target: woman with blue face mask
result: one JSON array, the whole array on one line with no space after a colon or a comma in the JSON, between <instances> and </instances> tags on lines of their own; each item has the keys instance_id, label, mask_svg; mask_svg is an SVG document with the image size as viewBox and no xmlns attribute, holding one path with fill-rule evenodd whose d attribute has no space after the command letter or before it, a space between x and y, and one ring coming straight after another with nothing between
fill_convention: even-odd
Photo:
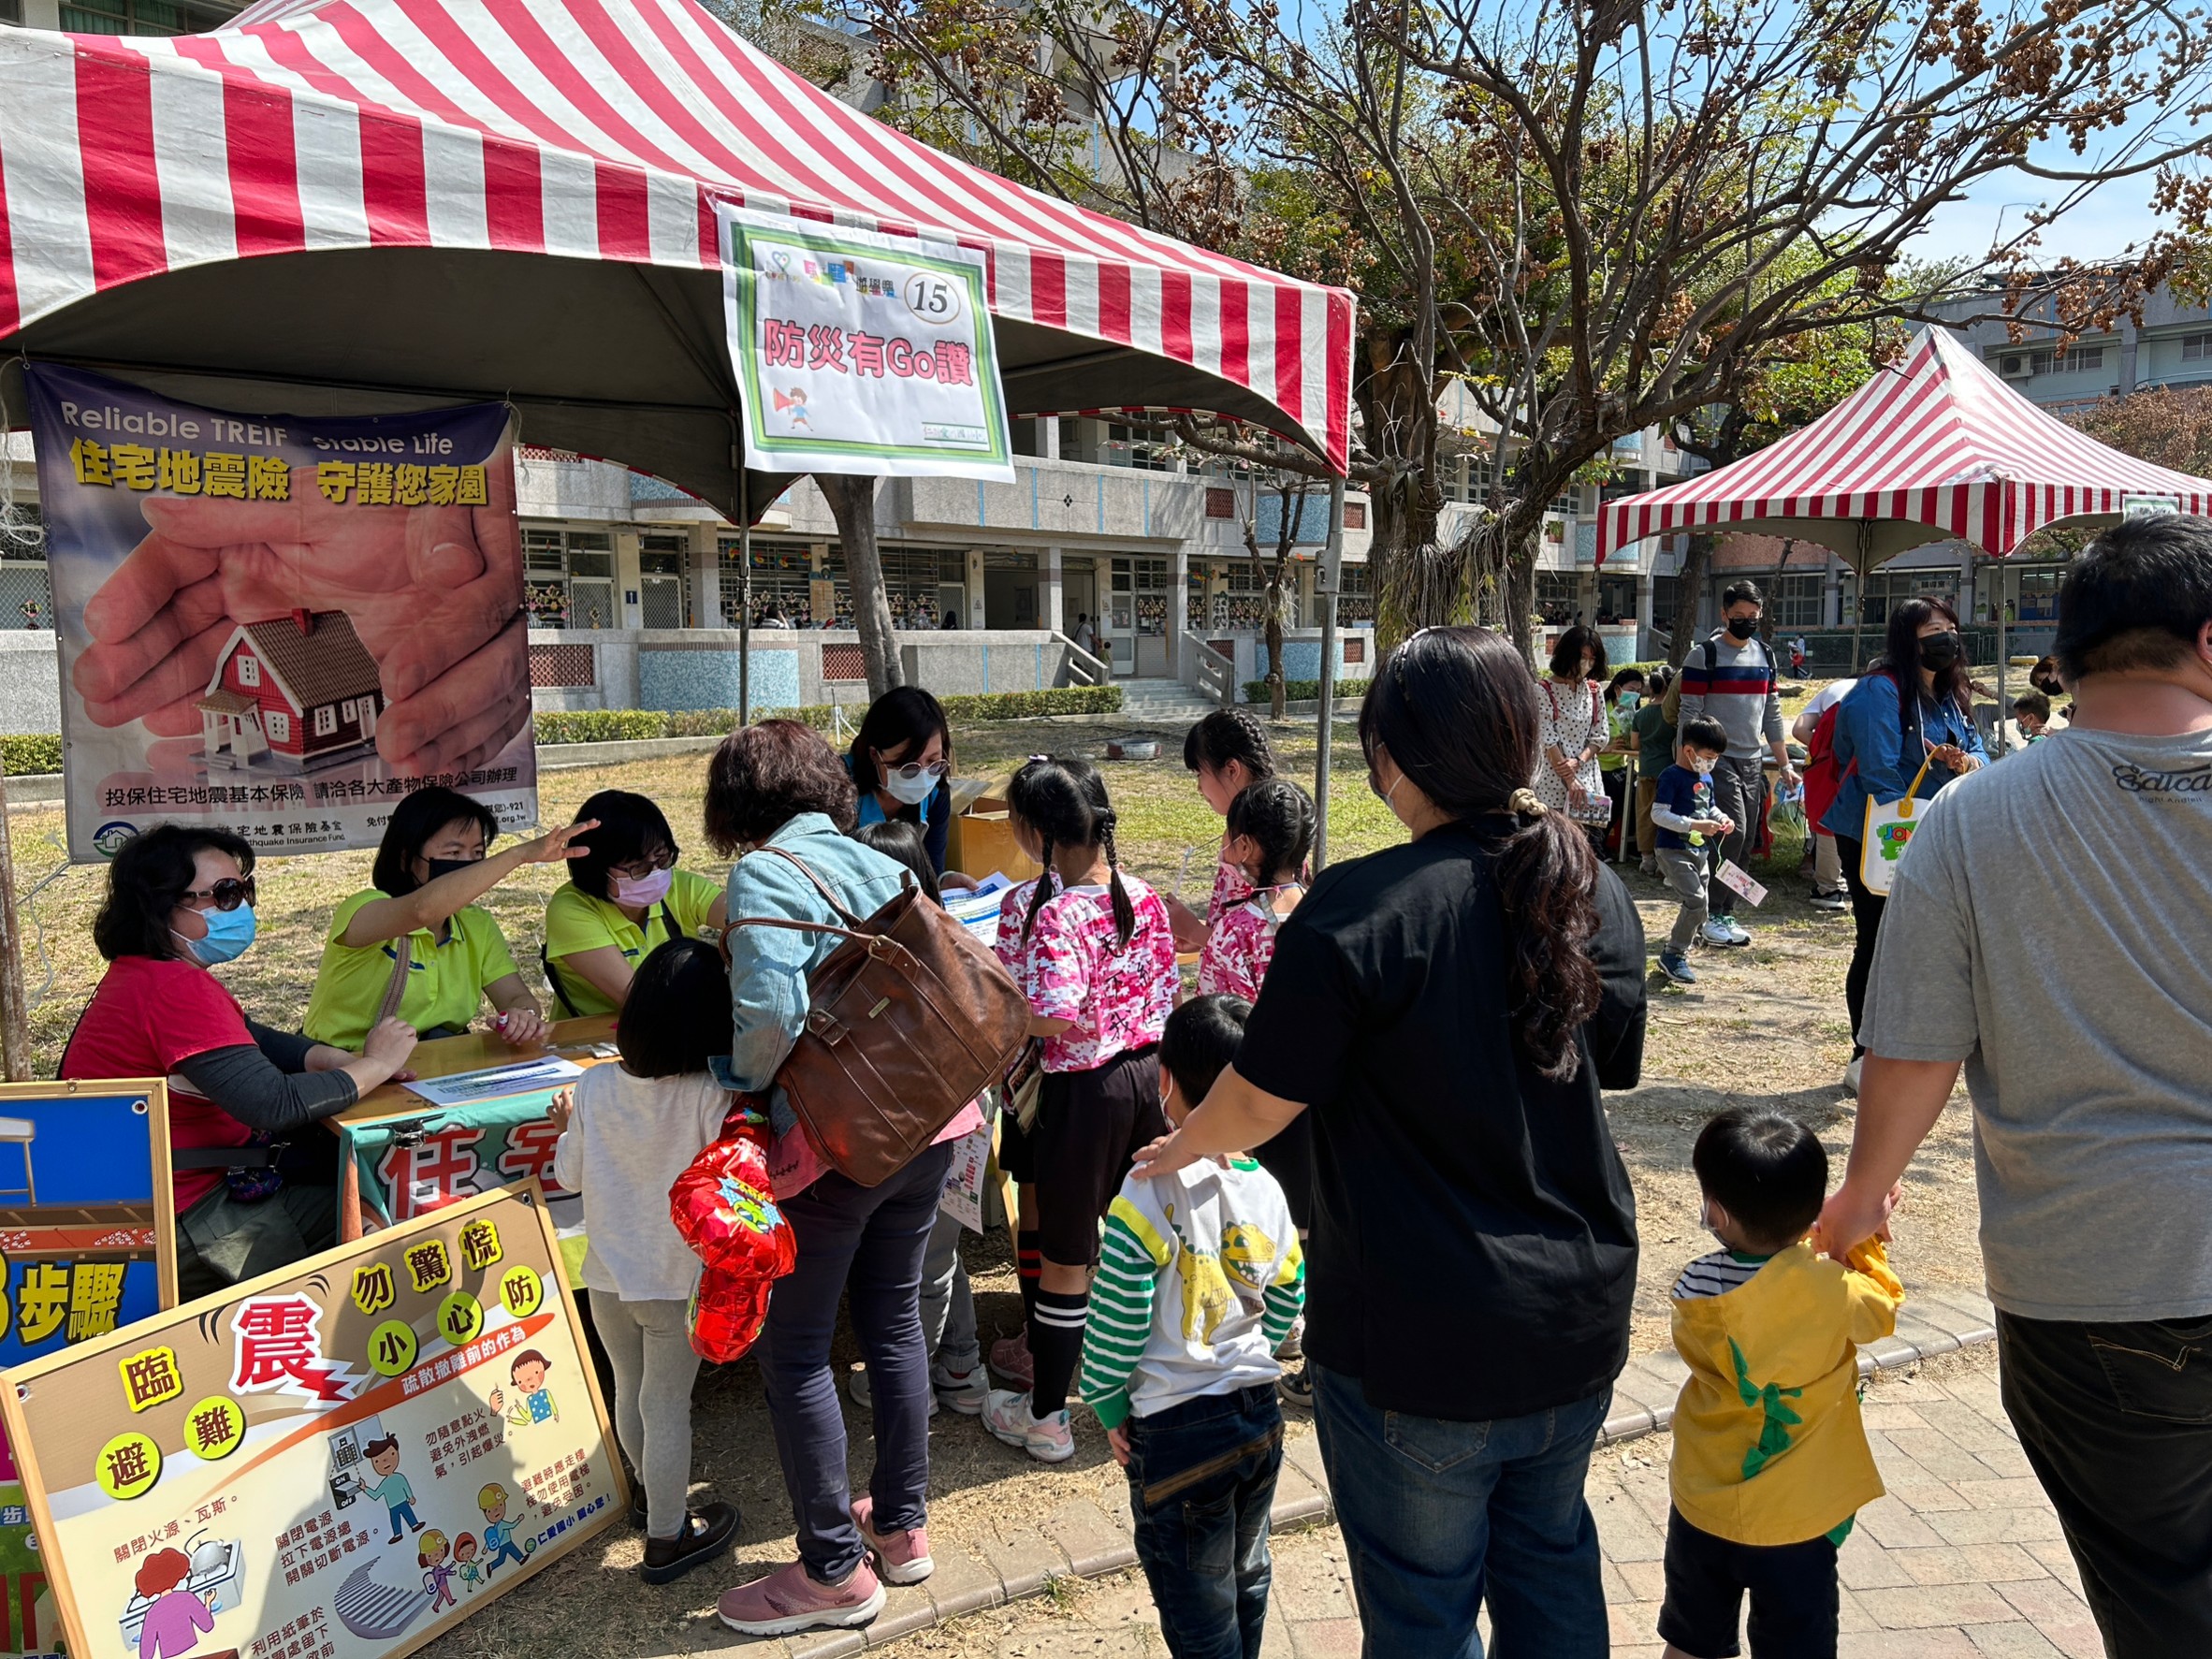
<instances>
[{"instance_id":1,"label":"woman with blue face mask","mask_svg":"<svg viewBox=\"0 0 2212 1659\"><path fill-rule=\"evenodd\" d=\"M588 851L569 864L569 880L551 896L546 912L546 973L562 1015L576 1016L615 1013L626 1003L633 975L646 955L671 939L696 938L719 944L727 907L723 882L677 867L679 849L664 813L648 796L613 789L593 794L577 810L576 821L594 822Z\"/></svg>"},{"instance_id":2,"label":"woman with blue face mask","mask_svg":"<svg viewBox=\"0 0 2212 1659\"><path fill-rule=\"evenodd\" d=\"M922 834L930 863L948 891L973 886L969 877L946 871L948 832L952 816L950 779L953 760L950 726L940 703L927 691L911 686L894 689L872 703L844 761L857 790L857 825L896 821L913 823Z\"/></svg>"},{"instance_id":3,"label":"woman with blue face mask","mask_svg":"<svg viewBox=\"0 0 2212 1659\"><path fill-rule=\"evenodd\" d=\"M267 1027L247 1018L230 992L208 968L240 956L255 939L254 851L244 839L219 828L171 823L155 826L124 845L109 866L108 894L95 924L95 941L109 966L70 1040L59 1073L64 1080L167 1076L181 1294L187 1300L282 1267L335 1242L336 1193L327 1177L302 1180L284 1143L399 1073L415 1045L415 1032L393 1019L369 1029L359 1054Z\"/></svg>"}]
</instances>

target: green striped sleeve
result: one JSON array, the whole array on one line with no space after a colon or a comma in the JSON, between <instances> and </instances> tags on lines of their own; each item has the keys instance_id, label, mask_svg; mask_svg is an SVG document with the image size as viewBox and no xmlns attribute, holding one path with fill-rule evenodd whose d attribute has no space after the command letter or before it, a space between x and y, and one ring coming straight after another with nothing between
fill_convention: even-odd
<instances>
[{"instance_id":1,"label":"green striped sleeve","mask_svg":"<svg viewBox=\"0 0 2212 1659\"><path fill-rule=\"evenodd\" d=\"M1302 1256L1295 1243L1263 1298L1262 1332L1271 1352L1286 1340L1303 1305L1305 1271Z\"/></svg>"},{"instance_id":2,"label":"green striped sleeve","mask_svg":"<svg viewBox=\"0 0 2212 1659\"><path fill-rule=\"evenodd\" d=\"M1129 1416L1128 1385L1148 1341L1159 1264L1144 1238L1128 1224L1128 1216L1137 1215L1132 1207L1118 1200L1106 1221L1099 1268L1092 1288L1080 1370L1080 1395L1108 1429L1118 1427Z\"/></svg>"}]
</instances>

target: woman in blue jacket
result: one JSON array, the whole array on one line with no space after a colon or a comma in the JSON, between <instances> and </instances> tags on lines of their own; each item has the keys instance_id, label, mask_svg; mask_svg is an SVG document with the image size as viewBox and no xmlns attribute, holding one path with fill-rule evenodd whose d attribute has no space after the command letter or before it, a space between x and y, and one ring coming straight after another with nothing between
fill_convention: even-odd
<instances>
[{"instance_id":1,"label":"woman in blue jacket","mask_svg":"<svg viewBox=\"0 0 2212 1659\"><path fill-rule=\"evenodd\" d=\"M1867 888L1860 876L1866 804L1892 804L1912 792L1923 799L1985 764L1985 749L1972 717L1969 677L1956 611L1942 598L1912 598L1894 607L1888 619L1885 654L1839 706L1834 740L1835 762L1842 776L1838 793L1821 826L1836 837L1857 930L1845 989L1855 1044L1845 1084L1856 1093L1862 1050L1856 1040L1886 900Z\"/></svg>"}]
</instances>

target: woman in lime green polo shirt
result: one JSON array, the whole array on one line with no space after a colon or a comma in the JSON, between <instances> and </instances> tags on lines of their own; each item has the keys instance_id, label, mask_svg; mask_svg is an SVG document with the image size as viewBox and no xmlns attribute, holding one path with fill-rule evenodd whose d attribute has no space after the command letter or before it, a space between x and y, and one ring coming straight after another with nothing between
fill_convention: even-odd
<instances>
[{"instance_id":1,"label":"woman in lime green polo shirt","mask_svg":"<svg viewBox=\"0 0 2212 1659\"><path fill-rule=\"evenodd\" d=\"M546 974L561 1013L578 1015L615 1013L625 1004L634 972L647 954L672 938L719 939L727 909L724 883L676 867L679 850L664 814L649 798L624 791L603 791L584 802L576 818L596 822L589 852L569 864L569 880L549 900L546 915Z\"/></svg>"},{"instance_id":2,"label":"woman in lime green polo shirt","mask_svg":"<svg viewBox=\"0 0 2212 1659\"><path fill-rule=\"evenodd\" d=\"M435 787L406 795L392 813L372 869L374 887L345 898L334 913L304 1026L316 1041L358 1048L360 1038L377 1020L399 968L398 940L408 939L408 962L396 1015L425 1037L465 1033L487 997L501 1016L493 1027L510 1043L528 1046L543 1040L546 1025L495 920L473 903L523 865L581 859L588 849L575 842L593 823L579 822L488 857L497 821L482 803L449 790Z\"/></svg>"}]
</instances>

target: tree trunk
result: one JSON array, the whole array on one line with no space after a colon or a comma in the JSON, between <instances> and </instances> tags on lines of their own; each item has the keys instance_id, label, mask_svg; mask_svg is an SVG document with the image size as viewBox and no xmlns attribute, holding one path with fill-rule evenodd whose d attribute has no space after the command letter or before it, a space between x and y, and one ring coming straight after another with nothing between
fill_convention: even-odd
<instances>
[{"instance_id":1,"label":"tree trunk","mask_svg":"<svg viewBox=\"0 0 2212 1659\"><path fill-rule=\"evenodd\" d=\"M834 515L844 557L871 701L904 683L885 588L876 531L875 499L879 480L874 475L818 473L814 476Z\"/></svg>"},{"instance_id":2,"label":"tree trunk","mask_svg":"<svg viewBox=\"0 0 2212 1659\"><path fill-rule=\"evenodd\" d=\"M1482 598L1480 607L1486 619L1514 644L1523 657L1534 662L1535 567L1543 517L1540 502L1532 516L1517 502L1501 513L1479 520L1465 541L1463 558L1471 586Z\"/></svg>"},{"instance_id":3,"label":"tree trunk","mask_svg":"<svg viewBox=\"0 0 2212 1659\"><path fill-rule=\"evenodd\" d=\"M1265 594L1267 606L1263 626L1269 666L1266 679L1270 694L1271 719L1276 722L1287 719L1287 684L1283 662L1284 633L1282 618L1282 573L1279 569L1269 577Z\"/></svg>"},{"instance_id":4,"label":"tree trunk","mask_svg":"<svg viewBox=\"0 0 2212 1659\"><path fill-rule=\"evenodd\" d=\"M1697 604L1709 573L1714 537L1697 533L1690 537L1690 548L1676 578L1676 606L1666 662L1679 670L1695 635Z\"/></svg>"},{"instance_id":5,"label":"tree trunk","mask_svg":"<svg viewBox=\"0 0 2212 1659\"><path fill-rule=\"evenodd\" d=\"M1376 572L1375 624L1378 649L1386 653L1395 643L1421 628L1469 619L1468 542L1446 545L1437 538L1438 511L1426 499L1427 488L1420 474L1406 471L1371 493L1374 534L1369 555L1370 569Z\"/></svg>"}]
</instances>

